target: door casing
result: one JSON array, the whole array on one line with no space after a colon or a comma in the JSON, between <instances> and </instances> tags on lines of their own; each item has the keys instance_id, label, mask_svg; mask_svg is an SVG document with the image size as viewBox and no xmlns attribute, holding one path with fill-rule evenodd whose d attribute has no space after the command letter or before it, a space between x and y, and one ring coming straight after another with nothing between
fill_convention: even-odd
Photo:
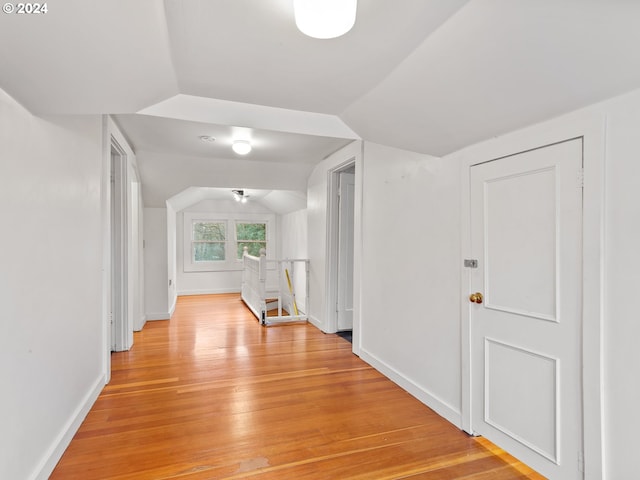
<instances>
[{"instance_id":1,"label":"door casing","mask_svg":"<svg viewBox=\"0 0 640 480\"><path fill-rule=\"evenodd\" d=\"M327 190L327 244L326 265L327 269L326 284L326 310L327 314L326 333L335 333L338 329L338 316L337 312L338 292L339 238L340 219L339 210L339 183L341 172L356 170L356 157L351 157L346 160L328 172ZM357 222L355 218L358 208L354 207L354 240L357 235ZM357 271L354 265L354 302L356 302L356 279ZM354 311L354 325L356 320L357 313ZM357 188L357 175L356 177L356 190ZM358 328L354 326L354 331Z\"/></svg>"},{"instance_id":2,"label":"door casing","mask_svg":"<svg viewBox=\"0 0 640 480\"><path fill-rule=\"evenodd\" d=\"M129 266L128 217L128 186L126 152L112 136L111 141L111 200L110 204L111 212L111 222L110 226L111 236L111 265L110 304L111 351L123 351L129 349L128 333L132 328L129 307L128 270Z\"/></svg>"},{"instance_id":3,"label":"door casing","mask_svg":"<svg viewBox=\"0 0 640 480\"><path fill-rule=\"evenodd\" d=\"M354 211L355 167L339 172L338 238L338 257L336 291L337 307L337 331L353 330L353 286L354 242Z\"/></svg>"},{"instance_id":4,"label":"door casing","mask_svg":"<svg viewBox=\"0 0 640 480\"><path fill-rule=\"evenodd\" d=\"M128 350L133 342L133 319L135 311L132 300L141 293L141 272L127 262L122 262L124 271L118 276L126 282L126 302L118 310L124 310L128 319L127 325L123 324L121 329L112 331L112 297L114 288L113 227L117 217L123 227L117 236L119 244L134 254L130 259L142 258L142 242L140 234L135 246L131 232L141 228L141 216L134 217L131 213L130 203L125 199L130 199L132 194L131 183L139 181L135 163L135 156L127 141L109 115L103 115L102 176L101 186L102 262L102 300L101 313L103 324L102 332L103 338L103 373L105 384L110 382L111 374L111 356L113 336L118 338L121 345L116 345L116 350ZM121 204L118 208L119 212L115 212L113 194L115 189L111 186L112 168L117 165L120 172L120 189L125 200L120 200ZM138 309L143 310L142 298Z\"/></svg>"}]
</instances>

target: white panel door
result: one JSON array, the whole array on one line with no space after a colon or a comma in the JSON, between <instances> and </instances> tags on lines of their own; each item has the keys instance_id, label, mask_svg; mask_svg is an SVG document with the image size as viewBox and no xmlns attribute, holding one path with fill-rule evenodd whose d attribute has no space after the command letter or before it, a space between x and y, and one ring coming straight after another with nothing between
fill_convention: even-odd
<instances>
[{"instance_id":1,"label":"white panel door","mask_svg":"<svg viewBox=\"0 0 640 480\"><path fill-rule=\"evenodd\" d=\"M570 480L582 478L582 401L581 378L582 193L581 182L582 160L582 139L574 139L481 164L471 167L471 240L473 257L479 260L477 269L472 269L472 293L483 294L469 299L471 338L472 384L472 430L490 440L549 478Z\"/></svg>"},{"instance_id":2,"label":"white panel door","mask_svg":"<svg viewBox=\"0 0 640 480\"><path fill-rule=\"evenodd\" d=\"M353 329L353 272L354 250L354 207L355 175L351 173L340 172L339 199L338 266L337 307L337 327L339 331L349 330Z\"/></svg>"}]
</instances>

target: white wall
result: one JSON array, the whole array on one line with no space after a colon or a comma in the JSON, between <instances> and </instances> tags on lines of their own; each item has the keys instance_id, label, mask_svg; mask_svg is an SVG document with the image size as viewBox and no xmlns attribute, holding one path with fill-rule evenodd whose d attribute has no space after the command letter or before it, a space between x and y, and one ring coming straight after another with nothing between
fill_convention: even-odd
<instances>
[{"instance_id":1,"label":"white wall","mask_svg":"<svg viewBox=\"0 0 640 480\"><path fill-rule=\"evenodd\" d=\"M309 296L309 321L324 331L329 331L328 321L327 282L329 271L327 260L328 221L328 181L330 172L338 168L346 163L355 162L357 176L359 172L361 157L361 142L355 141L331 155L316 166L309 177L307 185L307 230L308 242L307 255L310 261ZM355 223L354 241L356 245L354 255L356 256L354 270L354 345L356 349L357 326L359 311L359 268L358 247L360 240L359 222L360 208L360 187L356 178Z\"/></svg>"},{"instance_id":2,"label":"white wall","mask_svg":"<svg viewBox=\"0 0 640 480\"><path fill-rule=\"evenodd\" d=\"M133 176L136 180L131 182L129 190L130 208L130 224L131 232L130 239L131 243L130 250L129 275L129 294L133 300L130 304L134 331L140 331L144 326L146 319L144 301L145 297L144 282L144 256L143 241L144 211L142 203L141 184L137 181L137 177ZM130 164L132 171L134 166ZM136 171L131 174L136 175Z\"/></svg>"},{"instance_id":3,"label":"white wall","mask_svg":"<svg viewBox=\"0 0 640 480\"><path fill-rule=\"evenodd\" d=\"M640 383L637 379L640 366L638 347L640 332L635 294L640 282L640 202L640 90L552 120L471 147L450 156L448 160L461 159L467 163L496 157L570 138L583 137L585 143L584 200L583 323L584 361L583 368L585 427L585 458L586 478L613 480L637 478L636 450L638 445L637 432L640 428Z\"/></svg>"},{"instance_id":4,"label":"white wall","mask_svg":"<svg viewBox=\"0 0 640 480\"><path fill-rule=\"evenodd\" d=\"M174 310L177 295L232 292L239 292L242 279L241 271L221 272L184 272L182 250L183 238L184 212L214 212L227 214L236 212L273 214L271 210L257 203L251 203L240 205L234 201L221 201L205 200L176 213L170 205L165 208L144 208L145 246L144 252L145 270L145 300L147 320L169 319ZM280 216L276 214L276 257L306 258L307 247L306 242L307 237L306 210L302 210ZM300 308L304 309L304 295L296 293ZM301 285L295 290L302 292L305 288Z\"/></svg>"},{"instance_id":5,"label":"white wall","mask_svg":"<svg viewBox=\"0 0 640 480\"><path fill-rule=\"evenodd\" d=\"M0 193L0 215L5 226L0 241L0 303L2 307L3 347L0 351L0 376L2 380L0 444L0 478L13 479L46 478L104 383L103 357L106 343L103 332L102 312L102 251L101 206L102 120L99 116L35 118L0 89L0 177L3 183Z\"/></svg>"},{"instance_id":6,"label":"white wall","mask_svg":"<svg viewBox=\"0 0 640 480\"><path fill-rule=\"evenodd\" d=\"M176 212L171 205L167 202L167 228L166 232L167 238L167 250L165 254L167 261L167 279L166 288L169 310L169 318L175 310L177 299L177 288L176 284L177 270L177 258L176 245L177 239ZM162 258L158 258L158 262L163 262Z\"/></svg>"},{"instance_id":7,"label":"white wall","mask_svg":"<svg viewBox=\"0 0 640 480\"><path fill-rule=\"evenodd\" d=\"M472 258L470 219L470 167L476 164L580 137L583 147L584 178L581 251L582 255L582 333L581 338L583 404L573 406L584 414L582 451L585 459L585 479L602 478L602 453L603 449L602 432L601 328L602 290L602 240L604 229L602 221L605 145L604 115L592 108L590 112L577 112L474 145L448 156L447 161L461 161L462 208L461 227L462 258ZM472 431L472 395L469 354L473 326L470 313L470 305L467 300L470 292L471 277L469 269L463 269L460 297L461 301L462 382L462 427L467 431ZM576 188L579 188L578 180L580 172L576 171Z\"/></svg>"},{"instance_id":8,"label":"white wall","mask_svg":"<svg viewBox=\"0 0 640 480\"><path fill-rule=\"evenodd\" d=\"M146 308L145 304L146 290L145 283L144 246L144 206L142 196L142 183L136 182L136 203L138 213L135 226L137 227L136 236L136 242L133 243L137 245L138 253L137 275L136 308L136 317L138 321L136 330L141 330L146 322Z\"/></svg>"},{"instance_id":9,"label":"white wall","mask_svg":"<svg viewBox=\"0 0 640 480\"><path fill-rule=\"evenodd\" d=\"M307 233L308 229L307 220L307 212L305 208L297 211L282 215L280 219L280 251L278 255L281 258L306 258L308 249L307 242Z\"/></svg>"},{"instance_id":10,"label":"white wall","mask_svg":"<svg viewBox=\"0 0 640 480\"><path fill-rule=\"evenodd\" d=\"M272 212L260 204L250 200L245 204L241 204L233 200L226 201L204 200L177 213L176 224L177 228L176 255L177 267L176 278L178 295L189 295L240 292L242 283L242 270L224 271L189 272L184 270L184 258L183 254L184 242L184 212L201 212L227 214L242 213L272 214ZM278 220L276 215L275 233L279 232ZM276 252L278 251L276 237Z\"/></svg>"},{"instance_id":11,"label":"white wall","mask_svg":"<svg viewBox=\"0 0 640 480\"><path fill-rule=\"evenodd\" d=\"M307 233L308 229L307 220L307 211L304 209L280 216L280 251L279 258L286 259L306 259L308 250L307 245ZM305 271L303 263L294 263L295 275L293 285L297 306L301 311L306 312L305 294L306 290Z\"/></svg>"},{"instance_id":12,"label":"white wall","mask_svg":"<svg viewBox=\"0 0 640 480\"><path fill-rule=\"evenodd\" d=\"M167 210L163 208L144 208L144 238L145 242L144 255L146 320L153 320L170 319L167 289L168 283L167 246Z\"/></svg>"},{"instance_id":13,"label":"white wall","mask_svg":"<svg viewBox=\"0 0 640 480\"><path fill-rule=\"evenodd\" d=\"M635 478L637 470L634 453L638 444L635 433L640 429L640 394L638 341L640 334L635 292L640 284L640 157L640 91L473 146L439 159L365 142L362 165L361 330L361 356L455 424L461 423L462 336L460 311L463 292L461 274L461 162L513 153L516 146L534 147L571 136L585 136L585 209L585 270L596 274L596 278L585 278L585 295L599 298L587 300L588 311L584 311L586 348L585 407L588 415L602 413L602 436L598 419L586 419L585 460L588 478L622 479ZM346 157L342 151L318 165L310 177L308 187L308 252L311 259L311 313L315 324L322 328L326 318L326 298L327 174ZM600 126L605 118L606 130Z\"/></svg>"},{"instance_id":14,"label":"white wall","mask_svg":"<svg viewBox=\"0 0 640 480\"><path fill-rule=\"evenodd\" d=\"M327 294L329 268L327 264L327 224L328 180L330 172L351 159L356 158L356 215L354 261L354 304L360 310L354 318L354 351L367 361L454 423L460 424L460 318L459 311L460 267L460 179L458 164L424 155L365 142L362 159L360 163L360 142L354 142L319 164L313 171L308 183L308 255L311 261L310 298L311 321L326 332L328 315Z\"/></svg>"},{"instance_id":15,"label":"white wall","mask_svg":"<svg viewBox=\"0 0 640 480\"><path fill-rule=\"evenodd\" d=\"M637 433L640 429L640 354L638 346L640 338L637 292L640 287L640 172L640 91L604 105L608 113L605 197L605 313L603 321L604 329L605 443L605 462L606 478L611 480L637 478L638 470L636 457L639 443Z\"/></svg>"},{"instance_id":16,"label":"white wall","mask_svg":"<svg viewBox=\"0 0 640 480\"><path fill-rule=\"evenodd\" d=\"M459 320L460 196L458 163L366 142L364 148L363 172L362 249L362 296L360 354L362 358L383 372L452 422L459 424L460 402L460 324Z\"/></svg>"}]
</instances>

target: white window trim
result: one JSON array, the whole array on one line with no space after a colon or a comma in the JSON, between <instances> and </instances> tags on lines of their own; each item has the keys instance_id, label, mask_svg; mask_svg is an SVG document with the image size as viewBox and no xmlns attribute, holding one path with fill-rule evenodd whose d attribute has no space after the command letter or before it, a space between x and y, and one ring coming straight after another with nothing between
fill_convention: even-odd
<instances>
[{"instance_id":1,"label":"white window trim","mask_svg":"<svg viewBox=\"0 0 640 480\"><path fill-rule=\"evenodd\" d=\"M241 213L226 214L202 212L184 212L183 221L183 272L200 272L233 271L242 270L243 266L242 259L236 259L236 223L266 223L267 258L275 258L275 240L273 235L275 227L275 214ZM213 222L226 223L226 241L225 254L226 260L222 261L202 262L194 262L192 254L192 234L193 224L199 222Z\"/></svg>"}]
</instances>

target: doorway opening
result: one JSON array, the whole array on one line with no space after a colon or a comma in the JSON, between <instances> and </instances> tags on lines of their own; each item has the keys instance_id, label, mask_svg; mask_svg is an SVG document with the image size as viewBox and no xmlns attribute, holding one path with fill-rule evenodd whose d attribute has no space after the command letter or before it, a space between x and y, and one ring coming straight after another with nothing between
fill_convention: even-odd
<instances>
[{"instance_id":1,"label":"doorway opening","mask_svg":"<svg viewBox=\"0 0 640 480\"><path fill-rule=\"evenodd\" d=\"M111 273L110 278L108 301L109 311L108 336L111 351L127 351L130 346L129 338L130 320L128 313L128 256L127 187L127 172L126 155L124 150L112 137L110 156L110 266Z\"/></svg>"},{"instance_id":2,"label":"doorway opening","mask_svg":"<svg viewBox=\"0 0 640 480\"><path fill-rule=\"evenodd\" d=\"M328 260L329 264L328 287L328 321L327 326L329 332L347 332L353 330L354 299L354 263L355 193L355 159L351 159L329 173L329 225Z\"/></svg>"}]
</instances>

